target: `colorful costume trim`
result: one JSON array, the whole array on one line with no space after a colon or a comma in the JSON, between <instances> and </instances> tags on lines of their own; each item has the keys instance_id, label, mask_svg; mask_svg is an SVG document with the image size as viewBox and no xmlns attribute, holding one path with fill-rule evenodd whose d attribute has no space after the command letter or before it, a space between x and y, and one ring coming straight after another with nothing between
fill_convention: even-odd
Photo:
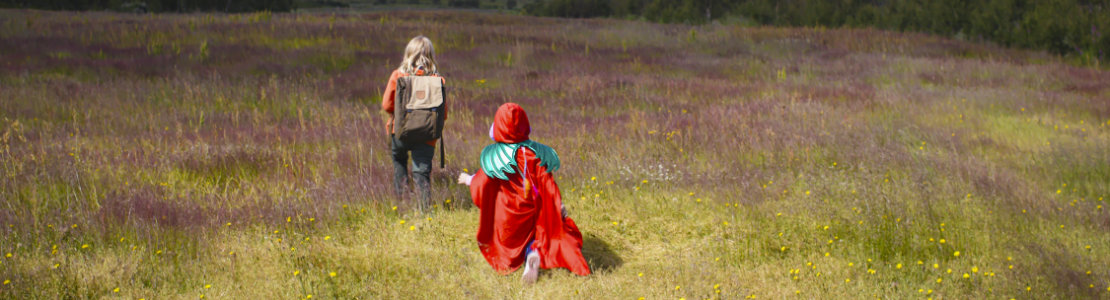
<instances>
[{"instance_id":1,"label":"colorful costume trim","mask_svg":"<svg viewBox=\"0 0 1110 300\"><path fill-rule=\"evenodd\" d=\"M552 173L559 168L560 162L556 151L552 148L543 144L529 140L518 143L498 143L492 144L484 148L480 157L480 162L483 170L488 176L503 180L508 180L507 174L516 174L516 153L521 145L533 151L541 161L540 166L546 167L549 173Z\"/></svg>"}]
</instances>

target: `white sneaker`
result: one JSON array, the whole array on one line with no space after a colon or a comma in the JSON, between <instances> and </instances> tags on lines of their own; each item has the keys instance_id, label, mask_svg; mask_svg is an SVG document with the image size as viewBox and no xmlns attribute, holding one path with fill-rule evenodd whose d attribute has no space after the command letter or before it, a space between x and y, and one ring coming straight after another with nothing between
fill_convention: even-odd
<instances>
[{"instance_id":1,"label":"white sneaker","mask_svg":"<svg viewBox=\"0 0 1110 300\"><path fill-rule=\"evenodd\" d=\"M538 251L534 251L528 255L526 259L524 270L522 273L522 282L526 284L534 284L537 280L540 267L540 257Z\"/></svg>"}]
</instances>

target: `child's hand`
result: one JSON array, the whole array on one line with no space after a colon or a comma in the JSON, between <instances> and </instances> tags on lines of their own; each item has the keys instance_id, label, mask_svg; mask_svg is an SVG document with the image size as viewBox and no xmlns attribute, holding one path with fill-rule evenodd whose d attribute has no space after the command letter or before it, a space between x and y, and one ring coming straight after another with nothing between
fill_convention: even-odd
<instances>
[{"instance_id":1,"label":"child's hand","mask_svg":"<svg viewBox=\"0 0 1110 300\"><path fill-rule=\"evenodd\" d=\"M458 177L457 179L457 183L462 184L468 185L469 186L473 177L473 175L468 174L464 172L461 172Z\"/></svg>"}]
</instances>

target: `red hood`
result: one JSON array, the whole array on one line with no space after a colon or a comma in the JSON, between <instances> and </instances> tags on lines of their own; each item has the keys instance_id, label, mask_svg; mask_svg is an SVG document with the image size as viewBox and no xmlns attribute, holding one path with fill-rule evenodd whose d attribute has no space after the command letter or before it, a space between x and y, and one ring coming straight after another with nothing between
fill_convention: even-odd
<instances>
[{"instance_id":1,"label":"red hood","mask_svg":"<svg viewBox=\"0 0 1110 300\"><path fill-rule=\"evenodd\" d=\"M518 105L512 102L501 105L495 115L492 136L495 141L503 143L519 143L529 139L530 125L528 118L524 110Z\"/></svg>"}]
</instances>

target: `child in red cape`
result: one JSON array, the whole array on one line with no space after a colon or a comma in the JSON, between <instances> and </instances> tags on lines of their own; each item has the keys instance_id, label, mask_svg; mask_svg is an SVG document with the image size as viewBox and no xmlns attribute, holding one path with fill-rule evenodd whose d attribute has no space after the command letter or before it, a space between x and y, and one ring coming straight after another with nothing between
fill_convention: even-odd
<instances>
[{"instance_id":1,"label":"child in red cape","mask_svg":"<svg viewBox=\"0 0 1110 300\"><path fill-rule=\"evenodd\" d=\"M582 236L572 219L566 216L562 207L560 191L551 173L559 168L558 156L552 148L529 139L530 127L527 116L522 108L514 103L505 103L496 112L490 135L495 142L484 149L481 156L482 171L473 175L461 173L457 182L469 185L473 202L480 210L480 223L477 235L480 250L487 261L495 270L504 275L512 272L524 262L526 266L521 278L526 284L535 282L539 269L565 268L581 276L590 275L590 270L582 254Z\"/></svg>"}]
</instances>

